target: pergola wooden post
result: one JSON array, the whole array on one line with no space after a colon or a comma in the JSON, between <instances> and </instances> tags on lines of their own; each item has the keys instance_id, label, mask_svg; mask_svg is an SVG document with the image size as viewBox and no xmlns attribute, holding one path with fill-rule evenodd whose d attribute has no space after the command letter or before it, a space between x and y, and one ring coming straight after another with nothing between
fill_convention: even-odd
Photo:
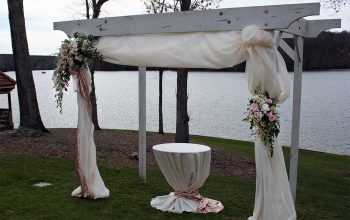
<instances>
[{"instance_id":1,"label":"pergola wooden post","mask_svg":"<svg viewBox=\"0 0 350 220\"><path fill-rule=\"evenodd\" d=\"M298 155L300 132L300 124L301 102L302 78L303 42L303 38L299 36L294 36L294 73L293 96L293 105L292 118L291 143L290 166L289 179L290 183L291 191L294 201L295 201L296 197L297 173L298 165Z\"/></svg>"},{"instance_id":2,"label":"pergola wooden post","mask_svg":"<svg viewBox=\"0 0 350 220\"><path fill-rule=\"evenodd\" d=\"M294 46L294 50L282 39L280 40L278 44L281 48L294 62L294 71L293 94L292 126L291 133L291 150L290 157L289 180L292 195L295 203L296 197L297 182L298 160L298 154L300 143L300 125L301 103L302 81L303 59L303 54L304 38L315 38L323 31L333 28L337 28L341 27L341 19L316 20L311 20L299 19L292 23L288 29L280 30L284 32L281 38L293 38Z\"/></svg>"},{"instance_id":3,"label":"pergola wooden post","mask_svg":"<svg viewBox=\"0 0 350 220\"><path fill-rule=\"evenodd\" d=\"M297 174L299 139L300 115L301 89L303 44L303 38L311 38L316 37L323 31L332 28L340 27L340 20L336 19L324 20L305 20L303 17L320 14L320 3L306 3L304 4L294 4L220 9L202 11L180 12L117 17L59 22L54 22L54 29L64 31L68 36L72 36L76 32L81 32L86 34L95 36L149 34L218 31L240 30L249 25L254 25L261 29L269 31L279 31L276 38L276 46L280 46L295 62L294 69L294 85L291 147L290 178L290 185L294 201L296 194ZM146 69L143 67L139 69L139 176L142 182L146 182L146 99L145 91L146 85ZM291 37L295 39L295 51L282 39Z\"/></svg>"},{"instance_id":4,"label":"pergola wooden post","mask_svg":"<svg viewBox=\"0 0 350 220\"><path fill-rule=\"evenodd\" d=\"M8 105L9 111L10 113L8 117L9 117L8 120L9 124L9 128L12 129L14 128L13 116L12 109L11 95L10 91L7 95L8 95Z\"/></svg>"},{"instance_id":5,"label":"pergola wooden post","mask_svg":"<svg viewBox=\"0 0 350 220\"><path fill-rule=\"evenodd\" d=\"M146 68L144 67L139 67L139 176L141 181L145 183L146 181Z\"/></svg>"}]
</instances>

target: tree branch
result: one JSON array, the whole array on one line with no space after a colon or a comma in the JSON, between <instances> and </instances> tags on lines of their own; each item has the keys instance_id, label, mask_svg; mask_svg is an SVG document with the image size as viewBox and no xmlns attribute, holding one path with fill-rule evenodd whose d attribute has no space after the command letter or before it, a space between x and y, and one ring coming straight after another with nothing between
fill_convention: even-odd
<instances>
[{"instance_id":1,"label":"tree branch","mask_svg":"<svg viewBox=\"0 0 350 220\"><path fill-rule=\"evenodd\" d=\"M93 17L91 18L98 18L100 14L102 5L108 1L110 0L99 0L96 4L96 0L92 0L93 4Z\"/></svg>"},{"instance_id":2,"label":"tree branch","mask_svg":"<svg viewBox=\"0 0 350 220\"><path fill-rule=\"evenodd\" d=\"M86 14L86 18L89 19L90 19L90 10L89 1L87 0L85 0Z\"/></svg>"}]
</instances>

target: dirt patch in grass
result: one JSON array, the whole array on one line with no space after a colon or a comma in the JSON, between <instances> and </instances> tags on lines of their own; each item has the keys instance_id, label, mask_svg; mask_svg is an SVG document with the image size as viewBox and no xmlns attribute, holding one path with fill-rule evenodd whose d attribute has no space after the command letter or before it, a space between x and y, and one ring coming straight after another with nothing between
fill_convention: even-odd
<instances>
[{"instance_id":1,"label":"dirt patch in grass","mask_svg":"<svg viewBox=\"0 0 350 220\"><path fill-rule=\"evenodd\" d=\"M338 171L334 172L339 176L348 177L350 177L350 170L346 170L348 171Z\"/></svg>"},{"instance_id":2,"label":"dirt patch in grass","mask_svg":"<svg viewBox=\"0 0 350 220\"><path fill-rule=\"evenodd\" d=\"M17 135L16 131L8 132L0 132L0 153L40 156L62 158L73 158L76 139L76 129L64 128L60 129L49 129L50 133L45 133L40 137L28 137ZM134 131L106 130L97 130L95 133L95 140L97 151L97 158L99 162L104 162L110 164L119 164L137 166L139 162L132 157L133 152L138 152L138 133ZM241 156L235 155L216 146L210 146L212 149L211 174L223 176L239 177L245 179L255 179L255 166L253 161ZM158 166L152 152L152 146L157 144L174 142L174 138L167 135L161 135L153 133L147 133L147 165L154 168Z\"/></svg>"}]
</instances>

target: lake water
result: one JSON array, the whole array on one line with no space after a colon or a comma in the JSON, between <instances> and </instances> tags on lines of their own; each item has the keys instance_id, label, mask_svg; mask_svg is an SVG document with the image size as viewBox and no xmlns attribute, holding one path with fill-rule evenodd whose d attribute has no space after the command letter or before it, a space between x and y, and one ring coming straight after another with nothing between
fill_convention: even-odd
<instances>
[{"instance_id":1,"label":"lake water","mask_svg":"<svg viewBox=\"0 0 350 220\"><path fill-rule=\"evenodd\" d=\"M301 133L300 144L301 148L332 153L350 155L350 70L342 71L312 72L303 73L302 105L301 110ZM190 72L188 81L190 128L190 133L194 134L244 140L254 140L250 137L249 126L242 119L250 96L245 79L244 73ZM95 77L97 99L98 105L99 123L102 128L129 129L138 130L138 77L137 72L96 72ZM46 75L38 71L34 71L34 76L41 115L45 126L49 128L66 127L76 127L77 117L76 95L71 89L64 95L63 114L61 115L56 107L53 86L51 79L53 71L46 71ZM176 74L172 72L165 72L163 81L164 89L163 106L164 132L175 132L176 112ZM158 131L158 73L150 71L147 75L147 131ZM290 146L290 141L292 102L292 96L279 107L281 115L281 130L280 137L282 144ZM17 128L19 121L19 114L17 92L12 92L15 125ZM0 107L7 107L6 96L0 96ZM9 72L10 77L14 77L14 72ZM293 78L290 73L291 86Z\"/></svg>"}]
</instances>

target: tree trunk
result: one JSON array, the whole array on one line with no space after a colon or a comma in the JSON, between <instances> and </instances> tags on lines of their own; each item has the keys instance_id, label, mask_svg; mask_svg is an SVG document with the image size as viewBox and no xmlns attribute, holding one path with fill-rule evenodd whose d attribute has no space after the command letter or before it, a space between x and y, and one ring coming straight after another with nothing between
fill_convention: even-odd
<instances>
[{"instance_id":1,"label":"tree trunk","mask_svg":"<svg viewBox=\"0 0 350 220\"><path fill-rule=\"evenodd\" d=\"M162 91L163 85L162 86L163 82L163 74L164 70L162 69L160 69L159 72L159 129L158 133L160 134L164 134L163 127L163 117L162 104L164 103L162 103L163 89Z\"/></svg>"},{"instance_id":2,"label":"tree trunk","mask_svg":"<svg viewBox=\"0 0 350 220\"><path fill-rule=\"evenodd\" d=\"M90 10L89 1L87 0L85 0L86 15L86 18L89 19L90 19Z\"/></svg>"},{"instance_id":3,"label":"tree trunk","mask_svg":"<svg viewBox=\"0 0 350 220\"><path fill-rule=\"evenodd\" d=\"M94 61L92 61L91 69L91 88L90 99L92 107L92 121L94 125L96 131L97 130L101 130L101 129L98 122L97 105L97 101L95 92L94 75L94 64L93 66Z\"/></svg>"},{"instance_id":4,"label":"tree trunk","mask_svg":"<svg viewBox=\"0 0 350 220\"><path fill-rule=\"evenodd\" d=\"M189 141L189 117L187 111L187 102L188 98L187 91L187 87L188 71L185 69L178 69L177 74L177 92L176 117L176 133L175 142L178 143L188 143Z\"/></svg>"},{"instance_id":5,"label":"tree trunk","mask_svg":"<svg viewBox=\"0 0 350 220\"><path fill-rule=\"evenodd\" d=\"M182 11L189 11L190 9L191 4L191 0L181 0L180 3L181 12Z\"/></svg>"},{"instance_id":6,"label":"tree trunk","mask_svg":"<svg viewBox=\"0 0 350 220\"><path fill-rule=\"evenodd\" d=\"M27 40L23 4L23 0L8 0L9 20L11 32L12 46L17 85L20 113L20 123L18 131L24 134L30 135L35 134L39 134L43 131L47 131L42 122L38 105L36 94L35 86L31 69L31 64Z\"/></svg>"},{"instance_id":7,"label":"tree trunk","mask_svg":"<svg viewBox=\"0 0 350 220\"><path fill-rule=\"evenodd\" d=\"M91 88L90 99L92 107L92 121L96 130L101 130L101 129L98 122L97 103L96 95L95 91L94 74L94 60L92 60L89 64L91 71ZM92 1L92 13L93 11L92 17L93 19L98 18L101 11L101 8L104 3L108 1L109 0L102 0L96 1ZM87 19L90 19L89 13L90 7L88 4L88 1L85 1L86 11L87 14L86 15Z\"/></svg>"},{"instance_id":8,"label":"tree trunk","mask_svg":"<svg viewBox=\"0 0 350 220\"><path fill-rule=\"evenodd\" d=\"M189 118L187 108L187 102L188 98L187 91L187 87L188 71L185 69L178 69L177 74L177 91L176 124L176 133L175 142L180 143L188 143L189 141ZM181 11L186 11L190 10L191 0L182 0L181 3Z\"/></svg>"}]
</instances>

